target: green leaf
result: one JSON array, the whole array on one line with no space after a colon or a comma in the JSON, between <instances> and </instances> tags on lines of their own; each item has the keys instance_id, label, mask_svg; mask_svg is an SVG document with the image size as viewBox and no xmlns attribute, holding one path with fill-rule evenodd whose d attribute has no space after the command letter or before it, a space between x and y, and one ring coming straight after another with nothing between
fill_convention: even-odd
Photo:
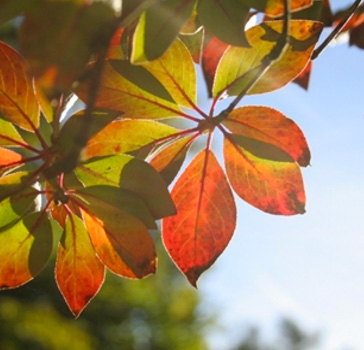
<instances>
[{"instance_id":1,"label":"green leaf","mask_svg":"<svg viewBox=\"0 0 364 350\"><path fill-rule=\"evenodd\" d=\"M244 27L249 13L249 7L245 6L243 3L236 0L200 0L198 3L198 17L205 28L211 33L221 40L231 45L249 47L249 42L246 40Z\"/></svg>"},{"instance_id":2,"label":"green leaf","mask_svg":"<svg viewBox=\"0 0 364 350\"><path fill-rule=\"evenodd\" d=\"M145 224L150 229L155 229L157 228L153 217L148 208L142 199L130 191L110 186L99 185L84 188L77 191L76 194L82 198L88 205L92 204L94 207L98 205L106 207L111 206L119 209L137 218Z\"/></svg>"},{"instance_id":3,"label":"green leaf","mask_svg":"<svg viewBox=\"0 0 364 350\"><path fill-rule=\"evenodd\" d=\"M140 17L137 27L134 34L132 54L132 62L137 63L151 61L160 57L165 52L175 39L183 26L191 15L195 1L193 0L168 0L157 2L146 10Z\"/></svg>"},{"instance_id":4,"label":"green leaf","mask_svg":"<svg viewBox=\"0 0 364 350\"><path fill-rule=\"evenodd\" d=\"M16 171L18 172L11 173L0 177L0 201L24 189L31 174L29 172L25 171Z\"/></svg>"},{"instance_id":5,"label":"green leaf","mask_svg":"<svg viewBox=\"0 0 364 350\"><path fill-rule=\"evenodd\" d=\"M265 22L248 30L246 34L251 46L250 48L245 48L231 47L227 49L221 59L217 69L213 87L213 96L216 97L220 96L222 92L227 91L228 95L238 95L255 76L254 70L259 69L263 58L270 53L282 31L283 21L275 21L273 22ZM289 28L290 37L288 47L279 59L275 61L257 82L248 92L248 94L253 94L273 91L282 87L293 80L305 67L309 61L315 45L318 39L322 29L322 23L313 21L309 21L291 20Z\"/></svg>"},{"instance_id":6,"label":"green leaf","mask_svg":"<svg viewBox=\"0 0 364 350\"><path fill-rule=\"evenodd\" d=\"M89 158L100 156L112 155L131 152L139 149L171 135L178 133L179 130L166 124L148 120L116 120L108 125L102 130L89 140L83 154L84 157Z\"/></svg>"},{"instance_id":7,"label":"green leaf","mask_svg":"<svg viewBox=\"0 0 364 350\"><path fill-rule=\"evenodd\" d=\"M44 0L26 0L28 1L20 0L2 0L0 4L0 25L22 14L26 11L32 8L38 7L43 1Z\"/></svg>"},{"instance_id":8,"label":"green leaf","mask_svg":"<svg viewBox=\"0 0 364 350\"><path fill-rule=\"evenodd\" d=\"M154 219L158 219L175 213L175 208L168 191L165 183L156 170L150 165L143 161L139 160L127 155L116 155L99 159L89 161L80 166L76 169L76 173L81 182L86 186L101 185L115 186L130 191L140 197L146 204Z\"/></svg>"},{"instance_id":9,"label":"green leaf","mask_svg":"<svg viewBox=\"0 0 364 350\"><path fill-rule=\"evenodd\" d=\"M3 146L18 145L24 143L24 141L12 123L4 119L0 116L0 145Z\"/></svg>"},{"instance_id":10,"label":"green leaf","mask_svg":"<svg viewBox=\"0 0 364 350\"><path fill-rule=\"evenodd\" d=\"M15 196L6 198L0 202L0 231L9 225L13 224L22 217L30 211L32 211L35 207L35 200L37 196L35 191L30 190L26 192L25 191Z\"/></svg>"},{"instance_id":11,"label":"green leaf","mask_svg":"<svg viewBox=\"0 0 364 350\"><path fill-rule=\"evenodd\" d=\"M0 267L0 289L13 288L17 287L29 281L39 274L49 260L52 251L53 237L51 225L44 213L36 213L26 216L8 229L0 232L0 258L1 262Z\"/></svg>"}]
</instances>

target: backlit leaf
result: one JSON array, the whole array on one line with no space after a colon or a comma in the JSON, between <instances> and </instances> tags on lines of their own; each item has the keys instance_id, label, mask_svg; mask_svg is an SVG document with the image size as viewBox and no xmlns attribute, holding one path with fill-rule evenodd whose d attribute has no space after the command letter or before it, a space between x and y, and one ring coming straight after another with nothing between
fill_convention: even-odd
<instances>
[{"instance_id":1,"label":"backlit leaf","mask_svg":"<svg viewBox=\"0 0 364 350\"><path fill-rule=\"evenodd\" d=\"M80 111L70 117L63 126L58 137L57 142L59 153L66 156L69 152L73 152L76 148L83 148L91 137L101 130L119 115L119 113L105 110L94 110L91 115L85 115L85 111Z\"/></svg>"},{"instance_id":2,"label":"backlit leaf","mask_svg":"<svg viewBox=\"0 0 364 350\"><path fill-rule=\"evenodd\" d=\"M190 136L187 136L176 140L167 145L154 156L149 163L159 172L167 184L169 184L172 182L179 171L184 161L190 145L194 138L194 135Z\"/></svg>"},{"instance_id":3,"label":"backlit leaf","mask_svg":"<svg viewBox=\"0 0 364 350\"><path fill-rule=\"evenodd\" d=\"M83 152L83 157L88 158L98 156L102 156L125 153L140 149L141 147L145 146L165 137L172 135L178 132L178 130L168 125L148 120L116 120L108 125L88 141L87 145Z\"/></svg>"},{"instance_id":4,"label":"backlit leaf","mask_svg":"<svg viewBox=\"0 0 364 350\"><path fill-rule=\"evenodd\" d=\"M180 34L179 37L181 40L183 42L190 52L194 62L198 64L200 63L201 58L201 54L203 43L204 32L202 27L200 27L195 33L189 34Z\"/></svg>"},{"instance_id":5,"label":"backlit leaf","mask_svg":"<svg viewBox=\"0 0 364 350\"><path fill-rule=\"evenodd\" d=\"M136 29L134 35L132 55L132 62L140 62L151 61L157 59L165 52L175 39L177 35L190 16L194 6L194 0L170 0L166 1L157 1L151 6L141 15Z\"/></svg>"},{"instance_id":6,"label":"backlit leaf","mask_svg":"<svg viewBox=\"0 0 364 350\"><path fill-rule=\"evenodd\" d=\"M34 202L37 195L31 188L28 192L23 192L15 196L6 198L0 202L0 230L11 224L13 224L22 217L34 208Z\"/></svg>"},{"instance_id":7,"label":"backlit leaf","mask_svg":"<svg viewBox=\"0 0 364 350\"><path fill-rule=\"evenodd\" d=\"M250 46L245 36L244 25L245 27L245 22L249 13L249 7L245 6L242 2L234 0L199 0L197 9L199 18L204 27L222 41L235 46Z\"/></svg>"},{"instance_id":8,"label":"backlit leaf","mask_svg":"<svg viewBox=\"0 0 364 350\"><path fill-rule=\"evenodd\" d=\"M24 187L30 176L30 173L26 171L18 171L16 172L4 175L3 174L0 178L0 201L24 188Z\"/></svg>"},{"instance_id":9,"label":"backlit leaf","mask_svg":"<svg viewBox=\"0 0 364 350\"><path fill-rule=\"evenodd\" d=\"M55 275L58 287L71 311L77 317L98 292L103 283L105 275L105 267L96 255L88 234L82 220L72 213L67 219L64 232L58 247Z\"/></svg>"},{"instance_id":10,"label":"backlit leaf","mask_svg":"<svg viewBox=\"0 0 364 350\"><path fill-rule=\"evenodd\" d=\"M289 154L274 145L243 136L230 135L224 142L224 155L227 174L231 185L236 193L244 200L250 204L268 213L275 214L288 215L301 214L305 212L304 208L305 204L305 196L302 177L298 165Z\"/></svg>"},{"instance_id":11,"label":"backlit leaf","mask_svg":"<svg viewBox=\"0 0 364 350\"><path fill-rule=\"evenodd\" d=\"M29 131L34 131L39 125L39 117L40 109L35 94L32 82L28 75L27 67L24 61L16 51L5 44L0 42L0 77L0 113L9 121Z\"/></svg>"},{"instance_id":12,"label":"backlit leaf","mask_svg":"<svg viewBox=\"0 0 364 350\"><path fill-rule=\"evenodd\" d=\"M177 208L177 214L164 219L162 226L163 241L171 257L179 268L186 276L191 284L195 286L198 278L204 271L210 267L226 247L235 229L236 215L235 203L229 185L222 169L211 151L205 150L198 154L177 181L172 191L172 196Z\"/></svg>"},{"instance_id":13,"label":"backlit leaf","mask_svg":"<svg viewBox=\"0 0 364 350\"><path fill-rule=\"evenodd\" d=\"M175 208L168 191L165 183L156 170L150 165L143 161L139 160L127 155L117 155L89 161L76 169L76 173L80 180L85 186L102 185L115 186L130 191L140 197L146 204L154 219L158 219L175 213Z\"/></svg>"},{"instance_id":14,"label":"backlit leaf","mask_svg":"<svg viewBox=\"0 0 364 350\"><path fill-rule=\"evenodd\" d=\"M18 145L22 143L24 143L24 141L17 131L12 123L0 117L0 145L3 146L14 145Z\"/></svg>"},{"instance_id":15,"label":"backlit leaf","mask_svg":"<svg viewBox=\"0 0 364 350\"><path fill-rule=\"evenodd\" d=\"M247 106L235 109L222 123L234 134L243 136L270 144L282 149L287 153L301 166L305 166L309 165L310 157L310 152L307 143L303 134L297 125L290 119L286 118L283 114L278 111L268 107Z\"/></svg>"},{"instance_id":16,"label":"backlit leaf","mask_svg":"<svg viewBox=\"0 0 364 350\"><path fill-rule=\"evenodd\" d=\"M19 163L23 158L20 154L13 151L12 150L0 147L0 169L1 171L1 167L5 167L14 164Z\"/></svg>"},{"instance_id":17,"label":"backlit leaf","mask_svg":"<svg viewBox=\"0 0 364 350\"><path fill-rule=\"evenodd\" d=\"M196 91L197 80L195 66L190 52L189 51L180 39L176 39L170 47L159 59L149 62L144 62L143 67L153 74L163 85L168 91L178 105L184 106L189 108L193 108L197 98Z\"/></svg>"},{"instance_id":18,"label":"backlit leaf","mask_svg":"<svg viewBox=\"0 0 364 350\"><path fill-rule=\"evenodd\" d=\"M174 103L154 95L144 90L116 72L111 62L106 61L104 67L97 100L96 101L96 106L122 112L124 118L143 119L159 119L174 116L178 116L181 112L180 108ZM89 86L86 82L75 89L75 92L82 101L88 102Z\"/></svg>"},{"instance_id":19,"label":"backlit leaf","mask_svg":"<svg viewBox=\"0 0 364 350\"><path fill-rule=\"evenodd\" d=\"M77 190L77 196L81 196L84 201L89 204L93 203L95 206L95 202L101 203L105 208L109 206L117 208L137 218L145 224L150 229L156 229L156 225L154 219L146 205L140 197L129 191L119 188L108 186L98 185L100 186L92 186Z\"/></svg>"},{"instance_id":20,"label":"backlit leaf","mask_svg":"<svg viewBox=\"0 0 364 350\"><path fill-rule=\"evenodd\" d=\"M286 0L267 0L267 2L265 10L266 15L270 16L271 17L278 17L283 15L284 13L284 1ZM314 0L291 0L290 3L290 10L293 11L301 10L301 9L309 7L313 4Z\"/></svg>"},{"instance_id":21,"label":"backlit leaf","mask_svg":"<svg viewBox=\"0 0 364 350\"><path fill-rule=\"evenodd\" d=\"M245 48L231 47L226 51L221 60L217 70L213 88L213 96L216 97L222 92L226 90L229 95L238 95L242 89L246 86L247 82L244 78L244 75L253 69L259 67L263 58L271 51L282 30L283 21L275 21L273 22L265 22L248 30L246 34L251 46L250 48ZM268 70L249 91L248 94L252 94L268 92L278 89L282 87L294 79L305 67L309 61L311 55L322 29L321 22L294 20L290 22L289 32L290 34L290 42L288 47L279 59L273 63ZM249 75L246 79L252 79Z\"/></svg>"},{"instance_id":22,"label":"backlit leaf","mask_svg":"<svg viewBox=\"0 0 364 350\"><path fill-rule=\"evenodd\" d=\"M45 216L44 218L42 213L35 213L27 216L5 231L0 232L0 262L0 289L11 288L17 287L29 281L39 274L48 261L52 250L52 231L50 223Z\"/></svg>"},{"instance_id":23,"label":"backlit leaf","mask_svg":"<svg viewBox=\"0 0 364 350\"><path fill-rule=\"evenodd\" d=\"M96 201L92 206L88 206L86 210L82 210L85 224L93 245L98 256L105 265L114 273L124 277L133 278L143 278L150 274L155 273L156 267L156 255L153 241L145 225L134 217L116 208L109 207L105 208L102 204L97 205Z\"/></svg>"}]
</instances>

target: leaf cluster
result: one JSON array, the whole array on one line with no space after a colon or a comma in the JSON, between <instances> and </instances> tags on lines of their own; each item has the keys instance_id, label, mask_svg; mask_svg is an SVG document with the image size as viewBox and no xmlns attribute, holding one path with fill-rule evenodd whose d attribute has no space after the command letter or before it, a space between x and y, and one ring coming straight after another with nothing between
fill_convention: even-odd
<instances>
[{"instance_id":1,"label":"leaf cluster","mask_svg":"<svg viewBox=\"0 0 364 350\"><path fill-rule=\"evenodd\" d=\"M6 43L0 43L0 245L0 288L15 288L33 279L44 267L52 253L54 228L58 226L63 231L57 247L55 275L58 286L72 312L77 316L100 289L107 269L121 277L142 279L156 271L157 259L153 240L149 231L157 228L155 221L162 218L162 239L171 258L195 287L200 274L211 266L226 247L234 233L237 213L233 193L251 205L270 214L287 215L303 214L305 210L305 192L300 168L309 165L310 152L301 128L280 112L265 106L237 106L247 95L271 92L306 74L329 9L328 1L175 0L157 1L124 0L120 16L104 2L81 1L17 0L2 2L0 24L22 13L23 17L19 30L20 54ZM201 67L212 105L207 112L197 106L197 70ZM83 101L86 107L69 115L65 122L62 118L74 96ZM218 159L212 147L212 138L221 135L223 142L223 159ZM193 143L202 139L203 148L185 165L185 160ZM164 122L174 118L188 121L194 125L181 130ZM232 103L219 113L220 101L229 96ZM262 18L258 24L249 28L245 25L251 17Z\"/></svg>"}]
</instances>

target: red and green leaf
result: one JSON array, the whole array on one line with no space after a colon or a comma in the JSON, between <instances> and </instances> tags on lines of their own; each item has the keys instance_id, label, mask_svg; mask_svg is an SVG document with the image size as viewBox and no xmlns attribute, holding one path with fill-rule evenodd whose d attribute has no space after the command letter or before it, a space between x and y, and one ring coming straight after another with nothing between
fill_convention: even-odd
<instances>
[{"instance_id":1,"label":"red and green leaf","mask_svg":"<svg viewBox=\"0 0 364 350\"><path fill-rule=\"evenodd\" d=\"M226 169L230 184L236 193L245 201L263 211L273 214L288 215L301 214L305 212L305 195L301 173L298 165L291 156L282 149L272 144L245 136L229 134L225 136L224 147L224 156Z\"/></svg>"}]
</instances>

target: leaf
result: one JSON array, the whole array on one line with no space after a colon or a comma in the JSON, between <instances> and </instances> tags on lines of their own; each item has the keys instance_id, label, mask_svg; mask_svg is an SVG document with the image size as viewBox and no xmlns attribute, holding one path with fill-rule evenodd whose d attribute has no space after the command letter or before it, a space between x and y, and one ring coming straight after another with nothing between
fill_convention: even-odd
<instances>
[{"instance_id":1,"label":"leaf","mask_svg":"<svg viewBox=\"0 0 364 350\"><path fill-rule=\"evenodd\" d=\"M265 10L266 15L270 16L271 17L278 17L283 15L284 13L284 1L286 0L267 0L267 2ZM296 11L301 10L304 8L310 7L313 3L315 1L311 0L291 0L290 3L290 10L292 11Z\"/></svg>"},{"instance_id":2,"label":"leaf","mask_svg":"<svg viewBox=\"0 0 364 350\"><path fill-rule=\"evenodd\" d=\"M195 66L190 52L182 42L180 39L176 39L167 51L158 59L151 62L146 62L142 65L159 80L168 91L178 105L193 108L197 100L196 88L197 84L197 79ZM179 65L175 65L177 61Z\"/></svg>"},{"instance_id":3,"label":"leaf","mask_svg":"<svg viewBox=\"0 0 364 350\"><path fill-rule=\"evenodd\" d=\"M292 82L297 84L301 87L306 90L308 90L309 82L312 69L312 61L310 61L306 67L304 69Z\"/></svg>"},{"instance_id":4,"label":"leaf","mask_svg":"<svg viewBox=\"0 0 364 350\"><path fill-rule=\"evenodd\" d=\"M224 154L226 170L230 184L239 197L245 201L261 210L272 214L291 215L304 213L305 200L305 196L302 177L298 166L288 153L273 145L265 142L252 139L244 136L230 135L224 142Z\"/></svg>"},{"instance_id":5,"label":"leaf","mask_svg":"<svg viewBox=\"0 0 364 350\"><path fill-rule=\"evenodd\" d=\"M122 112L124 118L141 119L160 119L174 116L178 116L181 112L180 108L175 104L152 94L142 89L119 74L117 74L111 63L106 60L104 67L97 100L95 102L96 107L111 109L117 111ZM88 101L89 87L88 83L82 83L74 91L80 99L86 103Z\"/></svg>"},{"instance_id":6,"label":"leaf","mask_svg":"<svg viewBox=\"0 0 364 350\"><path fill-rule=\"evenodd\" d=\"M98 132L104 128L119 115L119 113L101 109L99 110L94 110L91 115L86 115L84 110L78 112L70 117L66 122L62 128L57 139L58 150L60 154L65 156L71 152L74 152L77 148L81 149L86 146L88 140Z\"/></svg>"},{"instance_id":7,"label":"leaf","mask_svg":"<svg viewBox=\"0 0 364 350\"><path fill-rule=\"evenodd\" d=\"M0 289L15 288L29 281L39 274L49 260L52 249L52 231L50 223L43 215L43 213L35 213L27 216L5 231L0 232L0 258L1 262L0 267Z\"/></svg>"},{"instance_id":8,"label":"leaf","mask_svg":"<svg viewBox=\"0 0 364 350\"><path fill-rule=\"evenodd\" d=\"M222 123L234 134L243 136L263 142L272 145L281 149L287 153L301 166L305 166L309 165L310 159L310 152L305 138L302 132L297 125L290 119L286 118L283 114L276 110L266 107L248 106L235 109Z\"/></svg>"},{"instance_id":9,"label":"leaf","mask_svg":"<svg viewBox=\"0 0 364 350\"><path fill-rule=\"evenodd\" d=\"M199 65L201 58L201 53L203 44L203 40L204 32L202 27L200 27L197 31L191 34L180 34L179 37L184 44L188 49L190 52L194 62Z\"/></svg>"},{"instance_id":10,"label":"leaf","mask_svg":"<svg viewBox=\"0 0 364 350\"><path fill-rule=\"evenodd\" d=\"M1 118L1 115L0 118L0 145L2 146L6 146L23 144L25 142L24 141L12 123L6 120Z\"/></svg>"},{"instance_id":11,"label":"leaf","mask_svg":"<svg viewBox=\"0 0 364 350\"><path fill-rule=\"evenodd\" d=\"M0 171L2 167L6 167L10 165L15 165L20 163L23 159L23 158L20 154L13 151L12 150L0 147Z\"/></svg>"},{"instance_id":12,"label":"leaf","mask_svg":"<svg viewBox=\"0 0 364 350\"><path fill-rule=\"evenodd\" d=\"M81 219L71 213L67 218L65 229L58 247L57 257L55 271L56 282L67 304L74 315L78 317L91 300L98 292L104 282L105 274L105 267L96 255L93 247L85 227Z\"/></svg>"},{"instance_id":13,"label":"leaf","mask_svg":"<svg viewBox=\"0 0 364 350\"><path fill-rule=\"evenodd\" d=\"M208 89L209 97L212 97L211 92L213 87L213 83L218 65L219 62L223 54L229 46L217 38L207 34L206 32L206 42L202 54L202 68L204 76Z\"/></svg>"},{"instance_id":14,"label":"leaf","mask_svg":"<svg viewBox=\"0 0 364 350\"><path fill-rule=\"evenodd\" d=\"M28 181L30 177L30 173L27 171L18 171L16 172L4 175L3 174L0 178L0 201L1 201L6 198L23 189L27 185L27 181ZM30 183L29 186L31 185Z\"/></svg>"},{"instance_id":15,"label":"leaf","mask_svg":"<svg viewBox=\"0 0 364 350\"><path fill-rule=\"evenodd\" d=\"M210 267L226 247L235 230L236 214L235 203L228 183L224 173L217 161L214 154L209 150L204 150L197 155L178 180L172 191L172 196L177 208L177 214L173 216L163 219L162 228L162 235L164 244L174 262L186 276L190 283L195 287L198 278L204 271Z\"/></svg>"},{"instance_id":16,"label":"leaf","mask_svg":"<svg viewBox=\"0 0 364 350\"><path fill-rule=\"evenodd\" d=\"M162 2L156 2L151 6L141 15L133 37L132 57L131 55L132 62L137 63L155 60L161 56L169 47L176 38L179 32L190 16L194 6L195 0L169 0Z\"/></svg>"},{"instance_id":17,"label":"leaf","mask_svg":"<svg viewBox=\"0 0 364 350\"><path fill-rule=\"evenodd\" d=\"M114 273L121 276L131 278L143 278L150 274L155 273L156 265L156 255L153 241L145 225L132 216L116 208L109 207L105 208L102 204L97 206L95 201L94 205L87 207L87 210L82 209L82 212L85 224L95 250L98 256L105 265Z\"/></svg>"},{"instance_id":18,"label":"leaf","mask_svg":"<svg viewBox=\"0 0 364 350\"><path fill-rule=\"evenodd\" d=\"M75 1L45 1L41 7L26 14L20 28L19 39L21 50L29 63L33 74L44 91L50 96L55 95L58 91L69 88L72 84L84 71L85 66L94 52L98 49L97 41L102 42L103 38L115 17L111 8L104 3L98 2L86 4L84 0L80 3Z\"/></svg>"},{"instance_id":19,"label":"leaf","mask_svg":"<svg viewBox=\"0 0 364 350\"><path fill-rule=\"evenodd\" d=\"M138 150L142 147L179 132L178 130L168 125L148 120L116 120L108 125L88 141L87 145L83 152L83 157L88 158L125 153Z\"/></svg>"},{"instance_id":20,"label":"leaf","mask_svg":"<svg viewBox=\"0 0 364 350\"><path fill-rule=\"evenodd\" d=\"M77 190L76 194L82 198L85 203L97 203L106 207L110 206L121 210L135 217L141 221L150 229L155 229L157 228L153 217L148 208L141 198L129 191L123 189L110 186L99 185L97 186L92 186Z\"/></svg>"},{"instance_id":21,"label":"leaf","mask_svg":"<svg viewBox=\"0 0 364 350\"><path fill-rule=\"evenodd\" d=\"M213 89L213 96L216 97L226 90L229 95L238 95L246 85L247 82L243 76L255 68L259 67L263 58L268 55L274 46L277 39L282 31L283 21L275 21L273 22L265 22L260 25L253 27L246 32L247 37L251 45L251 48L244 48L230 47L224 54L219 64L216 74ZM322 24L319 22L311 21L291 20L289 29L290 41L288 47L279 59L272 64L268 70L249 91L248 94L253 94L273 91L282 87L294 79L305 67L309 61L314 48L322 29ZM251 79L248 73L248 79Z\"/></svg>"},{"instance_id":22,"label":"leaf","mask_svg":"<svg viewBox=\"0 0 364 350\"><path fill-rule=\"evenodd\" d=\"M185 159L190 146L195 136L194 135L190 136L187 136L173 141L161 150L151 159L150 163L161 175L165 181L168 185L172 182L179 171Z\"/></svg>"},{"instance_id":23,"label":"leaf","mask_svg":"<svg viewBox=\"0 0 364 350\"><path fill-rule=\"evenodd\" d=\"M244 26L249 13L249 7L245 6L242 2L234 0L200 0L197 7L198 17L204 27L211 33L224 42L231 45L238 46L249 47L249 43L245 36Z\"/></svg>"},{"instance_id":24,"label":"leaf","mask_svg":"<svg viewBox=\"0 0 364 350\"><path fill-rule=\"evenodd\" d=\"M2 0L0 4L0 25L22 14L26 11L32 8L38 7L42 1L40 0L26 0L28 1L20 0Z\"/></svg>"},{"instance_id":25,"label":"leaf","mask_svg":"<svg viewBox=\"0 0 364 350\"><path fill-rule=\"evenodd\" d=\"M0 81L0 112L5 119L29 131L34 131L39 125L39 117L40 109L35 94L32 82L28 75L28 69L24 61L16 51L0 41L0 75L2 78Z\"/></svg>"},{"instance_id":26,"label":"leaf","mask_svg":"<svg viewBox=\"0 0 364 350\"><path fill-rule=\"evenodd\" d=\"M6 198L0 202L0 230L2 230L8 226L12 225L26 214L33 210L35 206L35 200L37 195L33 189L31 189L26 192L25 191L15 196Z\"/></svg>"},{"instance_id":27,"label":"leaf","mask_svg":"<svg viewBox=\"0 0 364 350\"><path fill-rule=\"evenodd\" d=\"M81 182L86 186L101 185L115 186L130 191L140 197L146 204L154 219L158 219L175 213L175 208L168 191L165 183L156 170L150 165L143 161L139 160L127 155L117 155L95 160L91 160L76 169L76 173Z\"/></svg>"}]
</instances>

